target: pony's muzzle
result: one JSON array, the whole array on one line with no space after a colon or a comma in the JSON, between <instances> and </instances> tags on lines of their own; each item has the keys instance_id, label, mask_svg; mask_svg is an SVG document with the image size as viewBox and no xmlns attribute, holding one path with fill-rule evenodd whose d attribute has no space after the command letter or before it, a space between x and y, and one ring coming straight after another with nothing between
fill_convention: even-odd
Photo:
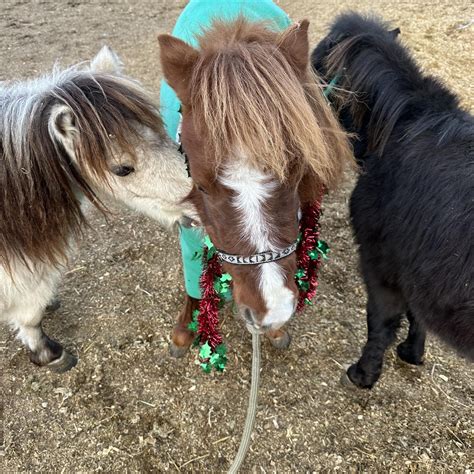
<instances>
[{"instance_id":1,"label":"pony's muzzle","mask_svg":"<svg viewBox=\"0 0 474 474\"><path fill-rule=\"evenodd\" d=\"M264 321L259 321L254 312L249 308L244 308L240 310L240 314L246 325L247 330L252 333L256 331L261 334L265 333L279 330L288 322L291 317L284 321L275 322L271 323L264 323ZM292 314L294 314L294 310Z\"/></svg>"}]
</instances>

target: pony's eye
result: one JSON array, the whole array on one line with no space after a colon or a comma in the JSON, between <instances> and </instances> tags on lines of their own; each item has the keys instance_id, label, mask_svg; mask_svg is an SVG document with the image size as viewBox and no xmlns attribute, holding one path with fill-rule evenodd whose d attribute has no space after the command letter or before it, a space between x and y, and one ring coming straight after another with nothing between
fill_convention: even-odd
<instances>
[{"instance_id":1,"label":"pony's eye","mask_svg":"<svg viewBox=\"0 0 474 474\"><path fill-rule=\"evenodd\" d=\"M122 177L127 176L135 171L135 169L131 166L116 166L111 169L112 173L118 176Z\"/></svg>"}]
</instances>

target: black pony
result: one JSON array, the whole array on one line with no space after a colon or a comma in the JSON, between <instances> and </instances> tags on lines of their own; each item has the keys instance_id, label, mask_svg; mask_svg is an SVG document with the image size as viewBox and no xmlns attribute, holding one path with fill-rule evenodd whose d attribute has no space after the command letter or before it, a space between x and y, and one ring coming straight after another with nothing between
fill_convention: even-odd
<instances>
[{"instance_id":1,"label":"black pony","mask_svg":"<svg viewBox=\"0 0 474 474\"><path fill-rule=\"evenodd\" d=\"M412 364L421 364L424 351L425 328L437 334L470 360L474 360L474 117L462 109L456 96L436 79L422 74L408 51L397 39L399 30L389 30L386 24L377 19L349 13L336 18L328 36L313 51L312 60L314 68L328 80L336 77L340 88L349 92L341 102L340 119L348 131L355 133L354 150L362 171L350 202L351 219L360 252L361 267L368 292L367 314L368 326L368 340L359 361L348 369L347 374L351 381L359 387L371 388L380 376L385 351L395 337L402 316L405 312L410 324L408 338L397 347L400 359Z\"/></svg>"}]
</instances>

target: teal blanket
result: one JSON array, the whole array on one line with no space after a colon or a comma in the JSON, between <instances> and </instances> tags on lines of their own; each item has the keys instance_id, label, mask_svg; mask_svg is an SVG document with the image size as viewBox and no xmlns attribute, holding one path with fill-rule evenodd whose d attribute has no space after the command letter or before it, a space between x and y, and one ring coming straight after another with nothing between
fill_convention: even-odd
<instances>
[{"instance_id":1,"label":"teal blanket","mask_svg":"<svg viewBox=\"0 0 474 474\"><path fill-rule=\"evenodd\" d=\"M181 39L194 47L198 46L197 36L216 19L232 20L240 16L244 16L251 21L266 21L278 31L286 29L291 24L288 15L270 0L191 0L180 15L173 30L172 35ZM199 284L199 279L202 272L202 262L196 255L202 255L203 241L203 230L196 229L180 228L180 242L182 253L186 293L193 298L200 299L201 295ZM180 118L180 102L176 95L169 85L163 80L160 93L160 104L161 114L168 134L173 140L177 140L177 131Z\"/></svg>"}]
</instances>

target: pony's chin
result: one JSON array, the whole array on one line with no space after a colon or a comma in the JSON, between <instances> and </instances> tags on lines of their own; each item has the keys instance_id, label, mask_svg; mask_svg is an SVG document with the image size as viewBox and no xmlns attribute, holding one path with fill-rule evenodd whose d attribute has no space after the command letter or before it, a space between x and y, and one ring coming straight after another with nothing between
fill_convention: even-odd
<instances>
[{"instance_id":1,"label":"pony's chin","mask_svg":"<svg viewBox=\"0 0 474 474\"><path fill-rule=\"evenodd\" d=\"M291 319L295 312L295 304L293 301L289 302L280 309L271 311L266 314L261 323L261 327L266 331L276 331L280 329L288 323Z\"/></svg>"},{"instance_id":2,"label":"pony's chin","mask_svg":"<svg viewBox=\"0 0 474 474\"><path fill-rule=\"evenodd\" d=\"M277 310L270 311L261 319L254 314L253 311L245 307L239 309L240 316L245 323L249 332L258 332L261 334L271 332L276 332L280 330L288 323L295 312L296 304L292 301L281 307Z\"/></svg>"}]
</instances>

